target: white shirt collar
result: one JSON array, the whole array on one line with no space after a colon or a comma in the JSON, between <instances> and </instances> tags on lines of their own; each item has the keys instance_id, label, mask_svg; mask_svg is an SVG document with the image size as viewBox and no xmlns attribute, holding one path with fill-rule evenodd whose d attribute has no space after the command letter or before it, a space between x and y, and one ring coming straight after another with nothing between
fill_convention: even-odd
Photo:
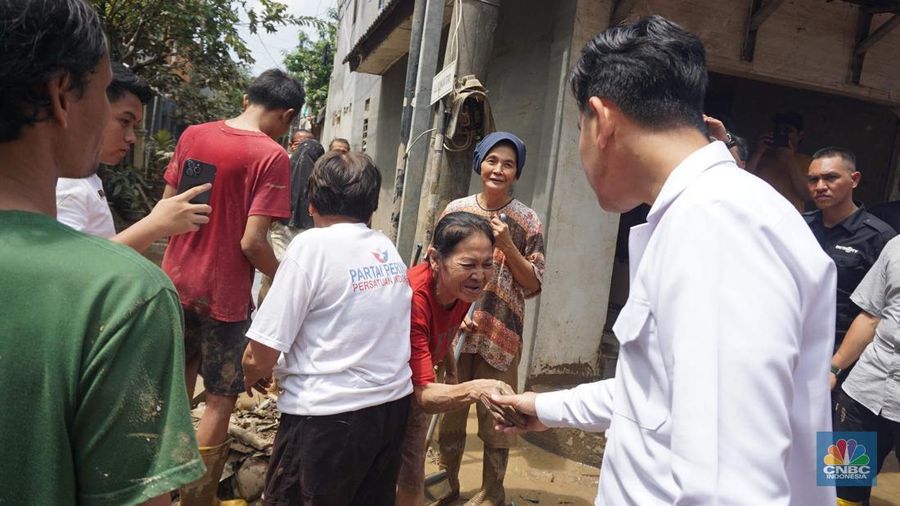
<instances>
[{"instance_id":1,"label":"white shirt collar","mask_svg":"<svg viewBox=\"0 0 900 506\"><path fill-rule=\"evenodd\" d=\"M723 163L734 163L734 158L722 141L715 141L695 151L679 163L670 174L664 183L648 214L647 221L654 224L658 223L669 206L691 183L695 178L710 168Z\"/></svg>"}]
</instances>

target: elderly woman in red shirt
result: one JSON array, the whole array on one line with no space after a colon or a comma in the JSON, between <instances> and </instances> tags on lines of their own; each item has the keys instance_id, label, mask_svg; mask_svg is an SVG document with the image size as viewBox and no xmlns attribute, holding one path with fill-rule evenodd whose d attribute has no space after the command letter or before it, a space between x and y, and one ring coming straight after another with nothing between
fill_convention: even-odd
<instances>
[{"instance_id":1,"label":"elderly woman in red shirt","mask_svg":"<svg viewBox=\"0 0 900 506\"><path fill-rule=\"evenodd\" d=\"M408 277L413 293L411 315L411 364L415 399L411 409L402 454L402 462L398 480L396 505L422 505L424 498L424 483L425 437L427 430L427 414L451 411L478 401L479 395L510 390L506 383L491 379L478 379L455 385L453 357L449 351L453 340L471 304L481 296L485 284L493 273L494 234L490 225L486 220L468 213L451 213L443 217L435 228L432 245L428 251L427 260L409 270ZM445 383L437 383L433 366L447 360Z\"/></svg>"}]
</instances>

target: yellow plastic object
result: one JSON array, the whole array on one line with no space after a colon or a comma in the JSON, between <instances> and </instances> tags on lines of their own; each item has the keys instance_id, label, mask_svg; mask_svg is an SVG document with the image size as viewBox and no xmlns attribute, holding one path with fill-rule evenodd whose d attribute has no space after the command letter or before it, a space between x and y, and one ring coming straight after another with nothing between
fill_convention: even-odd
<instances>
[{"instance_id":1,"label":"yellow plastic object","mask_svg":"<svg viewBox=\"0 0 900 506\"><path fill-rule=\"evenodd\" d=\"M836 506L862 506L864 502L850 501L839 498L837 498Z\"/></svg>"}]
</instances>

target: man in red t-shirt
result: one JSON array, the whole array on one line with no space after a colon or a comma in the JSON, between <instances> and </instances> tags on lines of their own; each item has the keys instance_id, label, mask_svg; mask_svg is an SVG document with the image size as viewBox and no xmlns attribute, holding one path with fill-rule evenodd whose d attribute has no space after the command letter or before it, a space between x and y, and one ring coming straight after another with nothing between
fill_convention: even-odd
<instances>
[{"instance_id":1,"label":"man in red t-shirt","mask_svg":"<svg viewBox=\"0 0 900 506\"><path fill-rule=\"evenodd\" d=\"M216 166L209 202L212 209L208 222L195 232L172 237L165 252L162 267L176 285L185 314L186 379L189 395L192 395L198 371L203 376L206 393L206 407L197 430L197 439L208 471L204 478L182 490L182 504L211 504L227 453L227 429L237 396L244 388L241 362L251 306L251 290L254 268L269 276L274 276L278 263L267 240L267 232L273 219L290 217L289 159L285 150L274 140L286 133L296 113L304 103L304 90L296 79L275 68L264 72L251 83L244 98L242 114L234 118L190 127L182 135L164 177L167 184L163 198L175 195L187 160L195 160Z\"/></svg>"}]
</instances>

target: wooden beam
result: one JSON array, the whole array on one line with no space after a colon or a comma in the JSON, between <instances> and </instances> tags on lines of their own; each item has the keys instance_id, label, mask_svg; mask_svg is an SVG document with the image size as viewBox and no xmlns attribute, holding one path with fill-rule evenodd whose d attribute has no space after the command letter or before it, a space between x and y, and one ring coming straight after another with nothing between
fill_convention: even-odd
<instances>
[{"instance_id":1,"label":"wooden beam","mask_svg":"<svg viewBox=\"0 0 900 506\"><path fill-rule=\"evenodd\" d=\"M866 40L869 35L873 15L863 9L859 9L856 32L856 47ZM850 80L852 84L859 84L865 57L865 52L859 53L854 51L850 64Z\"/></svg>"},{"instance_id":2,"label":"wooden beam","mask_svg":"<svg viewBox=\"0 0 900 506\"><path fill-rule=\"evenodd\" d=\"M747 19L741 57L742 60L751 62L754 56L757 34L758 30L763 24L778 8L783 2L783 0L751 0L750 12Z\"/></svg>"},{"instance_id":3,"label":"wooden beam","mask_svg":"<svg viewBox=\"0 0 900 506\"><path fill-rule=\"evenodd\" d=\"M857 43L855 50L855 54L863 54L866 52L879 41L887 35L900 24L900 14L894 14L890 19L881 25L872 33Z\"/></svg>"},{"instance_id":4,"label":"wooden beam","mask_svg":"<svg viewBox=\"0 0 900 506\"><path fill-rule=\"evenodd\" d=\"M617 26L623 22L627 17L636 3L636 0L614 0L611 11L609 23L610 26Z\"/></svg>"},{"instance_id":5,"label":"wooden beam","mask_svg":"<svg viewBox=\"0 0 900 506\"><path fill-rule=\"evenodd\" d=\"M758 30L762 25L778 8L783 2L783 0L770 0L764 3L757 12L752 15L750 22L750 26L751 30Z\"/></svg>"}]
</instances>

